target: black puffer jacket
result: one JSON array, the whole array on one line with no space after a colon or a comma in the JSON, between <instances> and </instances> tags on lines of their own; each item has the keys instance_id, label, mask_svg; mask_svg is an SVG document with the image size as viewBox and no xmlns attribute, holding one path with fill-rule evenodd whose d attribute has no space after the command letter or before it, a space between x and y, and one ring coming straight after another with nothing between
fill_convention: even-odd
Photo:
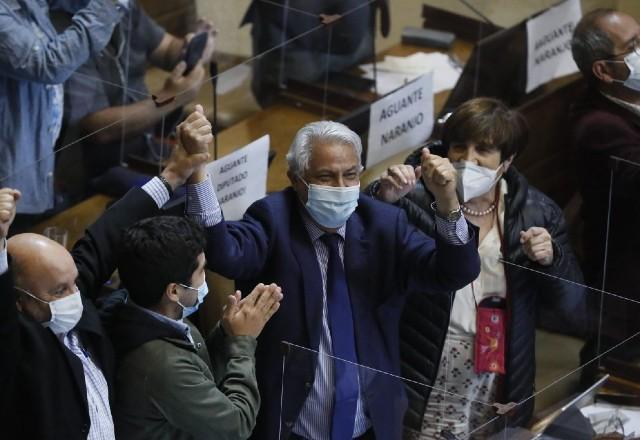
<instances>
[{"instance_id":1,"label":"black puffer jacket","mask_svg":"<svg viewBox=\"0 0 640 440\"><path fill-rule=\"evenodd\" d=\"M535 365L535 331L537 312L544 310L548 319L559 323L570 334L584 334L586 313L585 292L582 287L505 263L508 292L507 302L509 322L507 331L506 374L502 379L499 392L499 401L503 403L522 401L534 393ZM505 176L509 190L505 197L505 217L504 232L505 260L546 274L582 283L583 276L570 246L562 211L552 200L528 184L525 178L511 166ZM402 371L403 377L422 383L432 385L435 379L448 327L454 291L448 295L410 295L405 306L400 328ZM436 234L434 212L430 207L433 197L420 181L414 190L396 204L406 211L410 221L429 235ZM544 267L528 259L519 241L519 232L534 226L545 227L553 237L554 259L552 266ZM430 388L407 382L409 405L405 420L406 427L420 431ZM524 426L532 415L534 400L531 399L514 410L508 421L511 426ZM405 162L416 167L420 162L420 151L415 151Z\"/></svg>"}]
</instances>

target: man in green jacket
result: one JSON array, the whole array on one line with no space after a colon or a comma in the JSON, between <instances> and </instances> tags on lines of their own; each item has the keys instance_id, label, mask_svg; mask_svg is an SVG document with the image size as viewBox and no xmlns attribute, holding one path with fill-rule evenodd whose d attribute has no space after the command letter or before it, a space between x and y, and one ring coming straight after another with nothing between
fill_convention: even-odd
<instances>
[{"instance_id":1,"label":"man in green jacket","mask_svg":"<svg viewBox=\"0 0 640 440\"><path fill-rule=\"evenodd\" d=\"M120 277L127 290L109 299L103 310L106 326L114 345L117 360L115 418L116 438L124 439L246 439L253 430L260 403L255 374L254 354L257 337L268 320L278 308L282 294L278 286L259 284L249 296L241 300L239 291L229 297L222 319L205 340L195 326L185 318L197 310L207 293L205 277L204 238L202 228L188 218L164 216L144 220L129 228L124 235L119 260Z\"/></svg>"},{"instance_id":2,"label":"man in green jacket","mask_svg":"<svg viewBox=\"0 0 640 440\"><path fill-rule=\"evenodd\" d=\"M199 186L187 183L187 218L183 216L161 216L142 220L127 229L122 237L118 261L120 277L127 292L120 291L105 300L102 309L104 322L115 349L117 369L114 419L117 439L136 439L246 439L253 430L260 404L260 400L255 373L255 357L256 339L266 323L278 309L283 294L278 286L260 284L242 300L240 291L228 297L221 322L205 340L195 326L186 318L198 309L208 292L205 276L205 237L199 216L205 208L189 201L198 200ZM201 113L195 112L182 126L181 142L208 142L212 127ZM159 206L169 200L170 189L156 180L152 193Z\"/></svg>"}]
</instances>

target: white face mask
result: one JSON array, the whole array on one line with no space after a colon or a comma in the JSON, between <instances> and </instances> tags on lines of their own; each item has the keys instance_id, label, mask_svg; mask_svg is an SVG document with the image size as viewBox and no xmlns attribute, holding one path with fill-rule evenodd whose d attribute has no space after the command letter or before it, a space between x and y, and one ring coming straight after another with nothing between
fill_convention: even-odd
<instances>
[{"instance_id":1,"label":"white face mask","mask_svg":"<svg viewBox=\"0 0 640 440\"><path fill-rule=\"evenodd\" d=\"M502 164L495 170L480 166L472 162L466 161L458 161L452 163L453 167L457 170L457 191L459 199L464 203L474 198L484 194L491 190L500 177L499 173L502 167Z\"/></svg>"},{"instance_id":2,"label":"white face mask","mask_svg":"<svg viewBox=\"0 0 640 440\"><path fill-rule=\"evenodd\" d=\"M179 285L187 289L194 290L198 290L197 298L195 304L191 306L186 306L179 302L178 300L178 304L183 308L182 319L186 318L197 311L199 307L203 302L208 293L208 286L205 279L203 283L200 287L196 289L192 287L181 284Z\"/></svg>"},{"instance_id":3,"label":"white face mask","mask_svg":"<svg viewBox=\"0 0 640 440\"><path fill-rule=\"evenodd\" d=\"M345 224L358 205L358 201L360 193L360 185L345 187L337 187L309 184L300 178L308 188L308 199L305 207L313 219L320 225L326 228L335 229L340 227Z\"/></svg>"},{"instance_id":4,"label":"white face mask","mask_svg":"<svg viewBox=\"0 0 640 440\"><path fill-rule=\"evenodd\" d=\"M72 294L60 299L52 301L46 301L39 298L26 290L16 287L17 289L38 301L48 305L50 309L51 317L50 321L42 323L43 326L50 328L53 333L57 335L62 335L67 333L75 327L81 319L83 311L83 306L81 296L78 289Z\"/></svg>"},{"instance_id":5,"label":"white face mask","mask_svg":"<svg viewBox=\"0 0 640 440\"><path fill-rule=\"evenodd\" d=\"M626 80L623 81L615 79L614 78L614 82L622 83L626 87L632 90L640 92L640 53L634 51L625 56L623 61L617 60L608 60L606 61L618 63L624 62L629 70L629 75Z\"/></svg>"}]
</instances>

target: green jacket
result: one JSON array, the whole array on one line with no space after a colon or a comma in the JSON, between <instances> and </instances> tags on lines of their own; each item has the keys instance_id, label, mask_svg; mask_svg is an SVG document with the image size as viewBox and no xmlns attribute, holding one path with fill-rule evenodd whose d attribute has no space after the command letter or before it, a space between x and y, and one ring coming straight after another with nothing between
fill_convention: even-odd
<instances>
[{"instance_id":1,"label":"green jacket","mask_svg":"<svg viewBox=\"0 0 640 440\"><path fill-rule=\"evenodd\" d=\"M247 439L254 428L260 404L260 399L255 374L256 338L245 336L234 337L226 336L219 324L211 333L205 342L199 331L187 320L194 343L174 327L163 322L134 306L122 305L112 315L107 326L111 333L118 358L116 378L116 401L114 411L117 438L122 440L183 439Z\"/></svg>"}]
</instances>

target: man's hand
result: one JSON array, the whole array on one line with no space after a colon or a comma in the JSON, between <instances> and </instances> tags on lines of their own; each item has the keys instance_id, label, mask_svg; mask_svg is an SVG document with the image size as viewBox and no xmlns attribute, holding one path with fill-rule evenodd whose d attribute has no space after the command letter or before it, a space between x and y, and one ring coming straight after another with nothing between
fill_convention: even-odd
<instances>
[{"instance_id":1,"label":"man's hand","mask_svg":"<svg viewBox=\"0 0 640 440\"><path fill-rule=\"evenodd\" d=\"M201 105L196 105L195 110L184 122L177 127L177 133L180 143L188 154L199 154L208 152L213 141L212 126L204 115L204 111ZM208 178L204 163L194 170L187 183L192 184L196 184L202 182Z\"/></svg>"},{"instance_id":2,"label":"man's hand","mask_svg":"<svg viewBox=\"0 0 640 440\"><path fill-rule=\"evenodd\" d=\"M520 231L520 241L523 247L525 253L529 259L544 266L548 266L552 264L554 256L551 236L545 228L539 227L532 227L525 231Z\"/></svg>"},{"instance_id":3,"label":"man's hand","mask_svg":"<svg viewBox=\"0 0 640 440\"><path fill-rule=\"evenodd\" d=\"M234 336L247 336L258 337L267 322L279 308L281 299L283 298L282 292L280 287L274 284L266 285L262 284L258 284L248 296L241 300L241 294L238 290L234 295L230 295L222 317L222 325L227 334Z\"/></svg>"},{"instance_id":4,"label":"man's hand","mask_svg":"<svg viewBox=\"0 0 640 440\"><path fill-rule=\"evenodd\" d=\"M176 102L182 106L187 104L194 100L203 83L205 71L201 63L198 63L189 74L183 76L186 69L186 62L180 61L175 67L166 81L160 95L168 97L175 97Z\"/></svg>"},{"instance_id":5,"label":"man's hand","mask_svg":"<svg viewBox=\"0 0 640 440\"><path fill-rule=\"evenodd\" d=\"M422 178L428 190L434 195L438 211L441 216L447 216L450 212L459 209L459 203L456 192L456 186L457 172L451 163L448 158L444 158L430 153L429 148L424 148L422 154Z\"/></svg>"},{"instance_id":6,"label":"man's hand","mask_svg":"<svg viewBox=\"0 0 640 440\"><path fill-rule=\"evenodd\" d=\"M184 149L189 154L196 154L209 152L209 147L213 141L212 126L204 114L203 106L196 104L195 111L188 116L177 128L177 132L180 143Z\"/></svg>"},{"instance_id":7,"label":"man's hand","mask_svg":"<svg viewBox=\"0 0 640 440\"><path fill-rule=\"evenodd\" d=\"M209 64L212 60L215 49L215 38L217 34L217 30L213 22L206 18L200 18L196 24L196 34L202 32L207 32L209 36L208 37L207 45L206 46L201 59L201 62L205 65Z\"/></svg>"},{"instance_id":8,"label":"man's hand","mask_svg":"<svg viewBox=\"0 0 640 440\"><path fill-rule=\"evenodd\" d=\"M15 218L16 212L16 205L21 196L20 191L8 188L2 188L0 191L0 240L4 239L7 237L9 229Z\"/></svg>"},{"instance_id":9,"label":"man's hand","mask_svg":"<svg viewBox=\"0 0 640 440\"><path fill-rule=\"evenodd\" d=\"M174 190L184 184L191 176L195 171L201 169L210 159L209 153L201 153L189 155L180 147L176 146L173 150L164 170L162 171L161 176L164 177Z\"/></svg>"},{"instance_id":10,"label":"man's hand","mask_svg":"<svg viewBox=\"0 0 640 440\"><path fill-rule=\"evenodd\" d=\"M380 179L380 183L376 197L377 198L388 203L394 203L410 192L415 186L422 173L422 168L408 165L391 165L382 175Z\"/></svg>"}]
</instances>

